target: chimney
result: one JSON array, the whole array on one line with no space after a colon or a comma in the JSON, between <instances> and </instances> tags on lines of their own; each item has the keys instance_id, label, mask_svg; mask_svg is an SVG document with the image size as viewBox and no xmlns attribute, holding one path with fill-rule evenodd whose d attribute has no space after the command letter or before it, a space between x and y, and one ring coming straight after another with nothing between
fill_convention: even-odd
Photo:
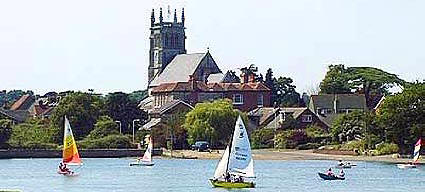
<instances>
[{"instance_id":1,"label":"chimney","mask_svg":"<svg viewBox=\"0 0 425 192\"><path fill-rule=\"evenodd\" d=\"M195 90L196 86L196 81L193 75L189 75L189 83L192 90Z\"/></svg>"},{"instance_id":2,"label":"chimney","mask_svg":"<svg viewBox=\"0 0 425 192\"><path fill-rule=\"evenodd\" d=\"M338 111L337 112L338 108L338 105L337 94L334 94L334 98L333 103L334 111L335 115Z\"/></svg>"},{"instance_id":3,"label":"chimney","mask_svg":"<svg viewBox=\"0 0 425 192\"><path fill-rule=\"evenodd\" d=\"M248 83L254 83L255 81L255 75L256 74L252 73L248 75Z\"/></svg>"}]
</instances>

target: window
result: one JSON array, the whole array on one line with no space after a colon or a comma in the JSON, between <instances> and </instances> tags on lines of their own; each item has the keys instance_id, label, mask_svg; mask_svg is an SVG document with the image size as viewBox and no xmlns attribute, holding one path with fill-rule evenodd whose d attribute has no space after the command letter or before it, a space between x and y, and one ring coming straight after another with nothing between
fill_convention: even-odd
<instances>
[{"instance_id":1,"label":"window","mask_svg":"<svg viewBox=\"0 0 425 192\"><path fill-rule=\"evenodd\" d=\"M238 105L243 104L243 95L241 94L233 94L233 104Z\"/></svg>"},{"instance_id":2,"label":"window","mask_svg":"<svg viewBox=\"0 0 425 192\"><path fill-rule=\"evenodd\" d=\"M257 98L257 105L258 107L262 107L263 105L263 95L261 94L259 94Z\"/></svg>"},{"instance_id":3,"label":"window","mask_svg":"<svg viewBox=\"0 0 425 192\"><path fill-rule=\"evenodd\" d=\"M302 122L307 123L311 123L312 121L312 115L302 115Z\"/></svg>"}]
</instances>

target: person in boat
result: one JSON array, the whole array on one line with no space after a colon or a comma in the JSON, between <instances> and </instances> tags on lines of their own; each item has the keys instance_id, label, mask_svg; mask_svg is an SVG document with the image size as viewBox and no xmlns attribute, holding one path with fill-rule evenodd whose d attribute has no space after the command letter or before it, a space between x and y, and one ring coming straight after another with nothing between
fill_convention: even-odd
<instances>
[{"instance_id":1,"label":"person in boat","mask_svg":"<svg viewBox=\"0 0 425 192\"><path fill-rule=\"evenodd\" d=\"M226 173L225 177L224 177L226 182L229 182L231 179L231 177L229 173Z\"/></svg>"},{"instance_id":2,"label":"person in boat","mask_svg":"<svg viewBox=\"0 0 425 192\"><path fill-rule=\"evenodd\" d=\"M63 164L61 161L58 167L61 172L65 172L64 169Z\"/></svg>"},{"instance_id":3,"label":"person in boat","mask_svg":"<svg viewBox=\"0 0 425 192\"><path fill-rule=\"evenodd\" d=\"M339 160L338 166L343 166L345 164L341 161L343 160Z\"/></svg>"},{"instance_id":4,"label":"person in boat","mask_svg":"<svg viewBox=\"0 0 425 192\"><path fill-rule=\"evenodd\" d=\"M63 164L63 172L71 173L70 169L65 165L67 164Z\"/></svg>"},{"instance_id":5,"label":"person in boat","mask_svg":"<svg viewBox=\"0 0 425 192\"><path fill-rule=\"evenodd\" d=\"M328 176L332 176L335 174L333 173L331 168L330 167L326 173Z\"/></svg>"},{"instance_id":6,"label":"person in boat","mask_svg":"<svg viewBox=\"0 0 425 192\"><path fill-rule=\"evenodd\" d=\"M345 177L345 174L342 168L339 175L339 177Z\"/></svg>"}]
</instances>

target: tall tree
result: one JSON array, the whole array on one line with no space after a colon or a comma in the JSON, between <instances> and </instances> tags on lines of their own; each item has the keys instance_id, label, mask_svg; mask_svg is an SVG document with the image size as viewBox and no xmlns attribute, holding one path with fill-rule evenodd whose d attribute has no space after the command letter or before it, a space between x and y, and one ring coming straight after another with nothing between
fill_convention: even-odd
<instances>
[{"instance_id":1,"label":"tall tree","mask_svg":"<svg viewBox=\"0 0 425 192\"><path fill-rule=\"evenodd\" d=\"M351 93L351 88L349 82L349 80L347 76L345 67L342 63L338 65L330 65L324 79L322 81L319 86L320 86L320 93L325 94L338 94Z\"/></svg>"},{"instance_id":2,"label":"tall tree","mask_svg":"<svg viewBox=\"0 0 425 192\"><path fill-rule=\"evenodd\" d=\"M300 94L295 90L296 86L292 84L294 83L293 82L292 78L288 77L279 77L275 82L276 100L277 104L281 106L292 107L299 106L301 101Z\"/></svg>"},{"instance_id":3,"label":"tall tree","mask_svg":"<svg viewBox=\"0 0 425 192\"><path fill-rule=\"evenodd\" d=\"M213 102L201 103L197 104L193 110L186 114L184 126L188 133L188 140L191 145L198 140L204 140L209 141L211 145L216 146L220 146L220 144L227 144L233 130L239 112L233 109L233 107L230 100L217 100Z\"/></svg>"},{"instance_id":4,"label":"tall tree","mask_svg":"<svg viewBox=\"0 0 425 192\"><path fill-rule=\"evenodd\" d=\"M405 152L409 151L417 139L425 136L425 82L408 85L402 92L395 95L386 97L386 98L379 112L379 119L386 132L386 139L391 142L398 144L401 149Z\"/></svg>"},{"instance_id":5,"label":"tall tree","mask_svg":"<svg viewBox=\"0 0 425 192\"><path fill-rule=\"evenodd\" d=\"M62 141L64 121L64 116L67 116L72 126L74 135L77 139L81 139L90 133L94 126L99 116L104 114L104 103L103 99L99 96L93 95L88 93L76 92L75 93L71 93L62 99L60 101L58 105L54 110L51 117L52 126L58 130L57 140Z\"/></svg>"},{"instance_id":6,"label":"tall tree","mask_svg":"<svg viewBox=\"0 0 425 192\"><path fill-rule=\"evenodd\" d=\"M277 94L275 86L275 82L276 80L273 76L273 72L271 68L269 68L266 73L265 80L264 82L267 87L271 90L271 103L274 104L276 100Z\"/></svg>"},{"instance_id":7,"label":"tall tree","mask_svg":"<svg viewBox=\"0 0 425 192\"><path fill-rule=\"evenodd\" d=\"M320 84L320 93L329 94L334 94L353 93L352 90L355 90L355 92L365 94L366 100L368 107L373 107L374 104L376 104L376 100L379 100L382 95L388 94L388 89L395 85L401 86L405 84L405 81L397 77L397 75L386 72L380 69L375 68L371 67L350 67L346 68L342 63L338 65L330 65L327 73L325 77Z\"/></svg>"},{"instance_id":8,"label":"tall tree","mask_svg":"<svg viewBox=\"0 0 425 192\"><path fill-rule=\"evenodd\" d=\"M111 93L106 96L105 106L106 114L115 120L121 122L122 128L123 133L132 133L132 126L133 120L138 119L143 122L147 118L147 114L141 110L137 107L138 103L136 100L131 100L128 94L121 92L114 92L116 93Z\"/></svg>"},{"instance_id":9,"label":"tall tree","mask_svg":"<svg viewBox=\"0 0 425 192\"><path fill-rule=\"evenodd\" d=\"M350 81L351 87L356 88L356 92L365 94L366 100L369 107L373 107L371 105L375 99L377 96L379 100L382 95L388 95L388 89L396 85L401 86L405 84L405 81L397 77L397 75L386 72L380 69L375 68L371 67L350 67L346 69L346 74L348 74L348 78Z\"/></svg>"}]
</instances>

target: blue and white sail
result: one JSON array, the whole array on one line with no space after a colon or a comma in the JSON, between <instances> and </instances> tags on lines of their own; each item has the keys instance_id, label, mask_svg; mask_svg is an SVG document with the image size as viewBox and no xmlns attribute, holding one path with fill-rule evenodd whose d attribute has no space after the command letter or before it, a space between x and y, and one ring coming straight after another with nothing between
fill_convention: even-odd
<instances>
[{"instance_id":1,"label":"blue and white sail","mask_svg":"<svg viewBox=\"0 0 425 192\"><path fill-rule=\"evenodd\" d=\"M236 123L232 141L230 151L230 155L228 165L228 170L231 174L238 175L244 177L255 177L254 170L253 162L250 144L247 132L244 124L241 117L239 116Z\"/></svg>"}]
</instances>

